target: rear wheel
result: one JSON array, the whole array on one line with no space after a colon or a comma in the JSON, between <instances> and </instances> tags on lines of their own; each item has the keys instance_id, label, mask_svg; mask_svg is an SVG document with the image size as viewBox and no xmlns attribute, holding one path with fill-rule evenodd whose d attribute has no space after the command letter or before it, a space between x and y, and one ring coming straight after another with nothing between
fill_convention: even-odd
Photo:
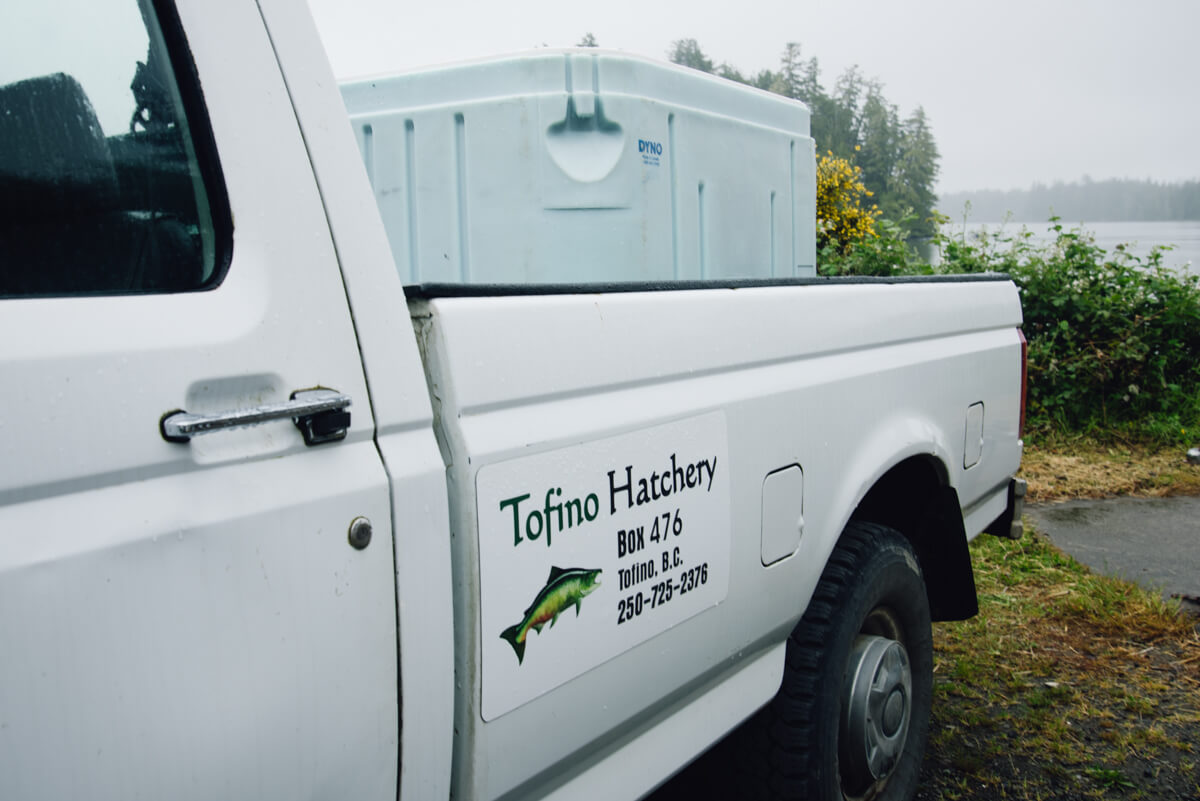
<instances>
[{"instance_id":1,"label":"rear wheel","mask_svg":"<svg viewBox=\"0 0 1200 801\"><path fill-rule=\"evenodd\" d=\"M742 797L834 801L898 801L911 798L916 789L926 740L932 690L932 651L930 613L920 566L909 543L897 531L871 523L851 522L838 542L805 614L788 640L785 673L779 695L735 736L733 746L740 775L734 793Z\"/></svg>"}]
</instances>

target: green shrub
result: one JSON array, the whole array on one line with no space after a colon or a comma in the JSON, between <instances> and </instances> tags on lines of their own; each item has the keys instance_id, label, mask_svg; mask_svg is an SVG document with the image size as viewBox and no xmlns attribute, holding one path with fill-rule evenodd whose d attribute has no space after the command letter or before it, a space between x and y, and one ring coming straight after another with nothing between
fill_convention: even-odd
<instances>
[{"instance_id":1,"label":"green shrub","mask_svg":"<svg viewBox=\"0 0 1200 801\"><path fill-rule=\"evenodd\" d=\"M1003 272L1011 275L1020 293L1029 352L1028 428L1035 434L1087 433L1102 438L1130 438L1167 443L1186 443L1200 426L1200 276L1185 274L1164 266L1162 247L1141 258L1120 245L1110 252L1096 245L1092 235L1078 228L1069 229L1053 218L1048 225L1055 238L1049 244L1036 244L1030 231L993 230L978 238L941 235L935 241L942 256L937 273ZM915 256L902 240L899 226L880 219L873 233L848 248L826 247L817 256L821 275L897 275L927 273L935 270Z\"/></svg>"},{"instance_id":2,"label":"green shrub","mask_svg":"<svg viewBox=\"0 0 1200 801\"><path fill-rule=\"evenodd\" d=\"M1032 430L1104 433L1163 441L1187 441L1186 428L1194 427L1200 416L1200 276L1184 274L1162 265L1163 248L1156 248L1142 258L1119 246L1110 253L1096 245L1092 235L1080 229L1067 229L1055 218L1049 223L1055 241L1038 247L1027 229L1013 235L999 231L974 242L942 236L942 273L997 271L1011 274L1020 292L1029 347L1029 420Z\"/></svg>"},{"instance_id":3,"label":"green shrub","mask_svg":"<svg viewBox=\"0 0 1200 801\"><path fill-rule=\"evenodd\" d=\"M862 169L850 161L828 152L817 159L816 215L817 243L818 249L846 255L862 241L872 239L876 233L875 225L880 213L874 204L869 205L872 194L862 182Z\"/></svg>"},{"instance_id":4,"label":"green shrub","mask_svg":"<svg viewBox=\"0 0 1200 801\"><path fill-rule=\"evenodd\" d=\"M855 275L887 276L931 273L932 269L928 263L920 260L904 240L903 222L898 224L886 219L878 219L874 225L874 230L864 237L851 243L850 247L844 247L835 239L827 240L817 254L818 272L824 276Z\"/></svg>"}]
</instances>

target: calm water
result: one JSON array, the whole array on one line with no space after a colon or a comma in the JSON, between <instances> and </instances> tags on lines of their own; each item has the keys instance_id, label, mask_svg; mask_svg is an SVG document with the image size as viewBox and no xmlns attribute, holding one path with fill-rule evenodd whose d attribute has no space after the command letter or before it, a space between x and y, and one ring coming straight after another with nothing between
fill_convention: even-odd
<instances>
[{"instance_id":1,"label":"calm water","mask_svg":"<svg viewBox=\"0 0 1200 801\"><path fill-rule=\"evenodd\" d=\"M1128 250L1136 255L1145 256L1155 245L1172 245L1174 249L1163 255L1164 264L1181 268L1200 275L1200 221L1179 222L1103 222L1084 224L1083 229L1094 234L1098 246L1110 251L1120 244L1126 244ZM967 237L985 230L991 232L999 230L1009 233L1017 233L1024 227L1032 232L1035 245L1053 241L1055 237L1046 222L1034 223L1009 222L1005 223L969 223L965 226ZM958 237L965 230L962 223L952 224L944 230L950 234ZM1065 229L1070 230L1079 226L1063 223Z\"/></svg>"}]
</instances>

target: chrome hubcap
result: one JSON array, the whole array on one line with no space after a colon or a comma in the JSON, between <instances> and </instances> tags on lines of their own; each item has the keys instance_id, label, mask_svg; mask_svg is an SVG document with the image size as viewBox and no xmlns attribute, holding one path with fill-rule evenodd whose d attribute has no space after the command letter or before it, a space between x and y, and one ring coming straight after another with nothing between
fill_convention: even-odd
<instances>
[{"instance_id":1,"label":"chrome hubcap","mask_svg":"<svg viewBox=\"0 0 1200 801\"><path fill-rule=\"evenodd\" d=\"M911 718L912 675L906 651L901 642L877 635L858 635L851 650L843 688L839 751L843 780L852 792L887 778L899 760L904 748Z\"/></svg>"}]
</instances>

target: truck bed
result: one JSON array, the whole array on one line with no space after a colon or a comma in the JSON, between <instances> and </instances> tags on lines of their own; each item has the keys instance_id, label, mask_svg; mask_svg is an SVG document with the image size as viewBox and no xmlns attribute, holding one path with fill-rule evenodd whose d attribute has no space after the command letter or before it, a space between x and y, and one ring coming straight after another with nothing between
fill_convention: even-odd
<instances>
[{"instance_id":1,"label":"truck bed","mask_svg":"<svg viewBox=\"0 0 1200 801\"><path fill-rule=\"evenodd\" d=\"M1015 287L1003 275L948 278L768 280L726 284L500 287L425 284L406 290L434 404L435 430L448 468L455 585L456 672L463 686L456 708L455 791L465 797L493 798L548 791L592 767L648 749L675 754L657 722L686 719L674 734L700 749L774 695L782 669L782 644L803 611L838 535L871 488L891 469L920 469L957 491L970 537L1004 512L1008 480L1019 464L1019 305ZM624 521L603 515L541 541L512 543L510 516L543 506L537 476L567 499L594 487L605 514L625 499L622 470L656 458L659 463L715 457L727 496L695 511L713 524L702 547L714 588L682 619L667 618L668 606L638 615L643 637L624 634L620 606L632 575L635 595L669 574L656 566L648 580L627 572L637 559L620 553ZM532 599L548 567L603 567L600 586L553 627L528 633L528 654L519 663L491 621L520 618L518 599ZM724 702L730 714L699 713L693 703L721 680L754 663L775 681ZM681 766L665 758L626 778L629 796L648 790ZM678 513L690 527L691 499L678 495L648 500L643 518ZM505 476L524 476L533 501L494 508ZM982 450L971 468L964 468L969 407L982 413ZM532 664L551 659L572 664L524 686ZM662 548L649 541L644 550L656 561ZM503 578L523 570L537 581ZM585 542L599 539L607 550L591 551ZM546 720L563 722L546 737Z\"/></svg>"}]
</instances>

